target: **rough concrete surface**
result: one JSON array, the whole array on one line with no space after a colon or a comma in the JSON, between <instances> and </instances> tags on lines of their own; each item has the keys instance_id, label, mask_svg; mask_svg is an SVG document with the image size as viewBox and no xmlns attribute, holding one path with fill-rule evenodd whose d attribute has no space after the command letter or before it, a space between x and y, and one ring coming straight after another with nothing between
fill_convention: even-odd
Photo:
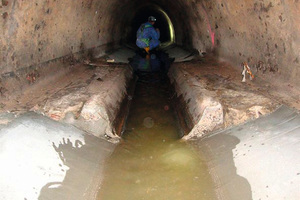
<instances>
[{"instance_id":1,"label":"rough concrete surface","mask_svg":"<svg viewBox=\"0 0 300 200\"><path fill-rule=\"evenodd\" d=\"M218 128L225 128L236 125L258 118L275 110L280 104L274 99L272 99L260 91L259 85L255 85L256 80L252 82L244 83L241 82L241 76L240 72L231 68L228 64L216 61L214 58L207 57L203 57L196 62L177 63L172 66L169 72L169 76L177 94L177 96L182 96L186 105L189 114L195 128L183 139L190 139L194 137L199 137Z\"/></svg>"},{"instance_id":2,"label":"rough concrete surface","mask_svg":"<svg viewBox=\"0 0 300 200\"><path fill-rule=\"evenodd\" d=\"M204 134L213 130L217 126L223 124L223 109L221 105L218 101L214 100L213 96L210 91L205 90L193 77L188 76L187 72L186 72L180 68L176 67L171 67L169 72L169 76L171 80L171 84L174 85L177 96L183 95L184 100L187 105L187 110L190 115L193 122L194 127L188 135L184 136L185 139L189 139L195 137L200 137Z\"/></svg>"},{"instance_id":3,"label":"rough concrete surface","mask_svg":"<svg viewBox=\"0 0 300 200\"><path fill-rule=\"evenodd\" d=\"M0 10L1 14L1 34L0 38L1 50L1 57L0 68L1 74L7 72L15 71L21 68L33 66L74 53L90 49L98 53L97 48L103 53L107 48L106 45L119 40L120 35L113 31L114 27L105 27L108 23L114 21L113 17L115 7L107 5L107 2L101 1L94 1L90 0L86 1L49 1L39 0L37 1L2 1L8 3L2 3ZM113 0L108 3L114 5Z\"/></svg>"},{"instance_id":4,"label":"rough concrete surface","mask_svg":"<svg viewBox=\"0 0 300 200\"><path fill-rule=\"evenodd\" d=\"M67 86L69 87L64 88L54 95L49 97L44 105L40 105L37 110L35 106L35 111L42 112L56 120L61 120L76 126L99 137L104 137L104 134L110 137L119 137L114 131L112 123L115 119L119 111L121 102L125 97L128 84L132 76L130 69L126 66L121 67L113 66L100 66L95 69L91 82L86 86L82 87Z\"/></svg>"},{"instance_id":5,"label":"rough concrete surface","mask_svg":"<svg viewBox=\"0 0 300 200\"><path fill-rule=\"evenodd\" d=\"M1 46L0 57L0 74L7 73L32 66L36 67L46 62L83 51L88 51L92 54L104 54L106 49L116 44L130 42L127 38L131 38L136 33L135 26L136 16L145 7L155 11L158 16L163 11L169 17L174 28L175 42L186 47L193 48L201 52L215 52L217 56L233 64L236 68L243 62L249 62L250 67L257 68L260 76L274 80L280 78L298 87L298 81L300 65L299 61L300 43L299 35L300 31L299 20L300 4L299 0L279 1L261 1L255 0L245 1L229 0L231 1L217 0L213 1L183 0L174 1L166 0L159 1L155 0L148 1L144 0L119 1L115 0L107 1L95 1L91 0L83 1L58 1L52 0L46 1L38 0L33 2L29 1L0 1L1 27L0 42Z\"/></svg>"},{"instance_id":6,"label":"rough concrete surface","mask_svg":"<svg viewBox=\"0 0 300 200\"><path fill-rule=\"evenodd\" d=\"M50 78L46 76L42 77L37 81L31 84L21 92L15 91L11 88L0 100L2 105L1 112L12 112L17 115L30 110L47 116L55 120L75 125L79 128L99 137L119 138L114 131L113 123L119 111L121 103L127 94L127 88L132 76L131 70L127 65L107 64L102 58L93 63L83 64L78 64L72 67L67 71L57 72L57 74ZM3 119L1 123L7 123L9 119ZM9 85L6 86L9 90Z\"/></svg>"}]
</instances>

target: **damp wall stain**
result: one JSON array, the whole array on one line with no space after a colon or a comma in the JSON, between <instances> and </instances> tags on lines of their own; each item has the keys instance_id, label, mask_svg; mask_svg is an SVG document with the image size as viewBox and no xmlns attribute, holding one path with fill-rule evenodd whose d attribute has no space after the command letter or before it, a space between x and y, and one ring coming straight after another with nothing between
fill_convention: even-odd
<instances>
[{"instance_id":1,"label":"damp wall stain","mask_svg":"<svg viewBox=\"0 0 300 200\"><path fill-rule=\"evenodd\" d=\"M300 31L300 3L297 1L260 1L256 0L252 1L229 1L218 0L214 1L196 1L199 16L209 16L210 26L197 20L197 27L193 27L192 34L192 38L198 38L198 42L195 43L195 48L201 51L211 51L212 47L216 55L232 63L238 67L242 61L247 61L253 68L257 67L258 63L263 63L266 69L264 74L277 74L283 78L291 81L299 85L298 79L300 72L300 65L295 61L299 60L300 50L300 41L299 37ZM215 44L209 42L211 32L215 33ZM260 70L258 73L263 74Z\"/></svg>"},{"instance_id":2,"label":"damp wall stain","mask_svg":"<svg viewBox=\"0 0 300 200\"><path fill-rule=\"evenodd\" d=\"M111 27L107 25L111 21L112 15L111 8L107 8L107 4L112 4L114 0L109 2L88 0L90 1L63 1L49 0L45 1L41 0L33 1L6 1L2 0L0 3L0 10L1 18L0 22L1 30L0 43L1 47L0 60L0 72L1 74L36 65L71 54L82 51L81 45L87 49L96 48L103 45L120 40L119 34L111 34ZM99 33L99 29L102 27L107 27Z\"/></svg>"}]
</instances>

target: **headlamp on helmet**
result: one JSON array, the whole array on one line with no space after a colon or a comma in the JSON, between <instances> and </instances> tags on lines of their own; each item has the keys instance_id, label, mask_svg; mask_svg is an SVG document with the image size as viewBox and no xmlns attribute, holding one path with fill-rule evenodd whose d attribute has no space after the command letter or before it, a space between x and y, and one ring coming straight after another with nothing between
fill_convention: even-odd
<instances>
[{"instance_id":1,"label":"headlamp on helmet","mask_svg":"<svg viewBox=\"0 0 300 200\"><path fill-rule=\"evenodd\" d=\"M149 22L156 22L156 18L152 16L149 16L148 19Z\"/></svg>"}]
</instances>

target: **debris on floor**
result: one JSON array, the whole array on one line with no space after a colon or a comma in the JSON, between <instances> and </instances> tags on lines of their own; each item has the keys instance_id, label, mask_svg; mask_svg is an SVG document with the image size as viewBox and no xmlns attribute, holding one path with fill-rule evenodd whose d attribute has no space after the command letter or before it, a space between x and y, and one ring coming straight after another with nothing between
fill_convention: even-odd
<instances>
[{"instance_id":1,"label":"debris on floor","mask_svg":"<svg viewBox=\"0 0 300 200\"><path fill-rule=\"evenodd\" d=\"M33 111L44 115L54 120L74 125L79 128L88 132L98 137L102 137L106 134L113 138L120 137L114 133L114 129L112 123L116 116L120 107L120 103L127 95L126 91L129 81L132 77L132 71L128 65L113 64L109 65L101 58L94 61L86 60L81 64L77 64L68 71L61 75L59 71L52 80L47 77L41 77L37 70L27 74L26 78L30 85L20 94L14 96L14 91L10 91L9 99L1 98L1 113L9 111L18 114L28 111ZM5 93L6 89L1 87L1 96ZM94 107L89 107L92 103ZM38 82L35 81L39 78Z\"/></svg>"},{"instance_id":2,"label":"debris on floor","mask_svg":"<svg viewBox=\"0 0 300 200\"><path fill-rule=\"evenodd\" d=\"M254 83L245 85L246 84L240 82L240 73L229 65L216 61L214 58L206 57L202 59L201 64L197 62L174 63L169 72L169 76L178 96L182 96L185 102L189 116L192 120L193 127L188 135L184 136L184 139L189 139L201 137L206 134L214 130L238 125L250 120L252 120L272 112L280 105L279 103L261 93L260 88L254 85ZM247 63L244 63L245 74L248 73L253 79L253 75L247 68ZM215 102L216 109L212 109L209 102ZM211 109L211 113L207 111ZM221 112L214 112L217 110Z\"/></svg>"},{"instance_id":3,"label":"debris on floor","mask_svg":"<svg viewBox=\"0 0 300 200\"><path fill-rule=\"evenodd\" d=\"M243 77L242 82L246 82L246 76L247 74L249 75L249 79L251 82L254 78L254 76L250 68L246 62L244 62L242 63L243 69L242 73Z\"/></svg>"}]
</instances>

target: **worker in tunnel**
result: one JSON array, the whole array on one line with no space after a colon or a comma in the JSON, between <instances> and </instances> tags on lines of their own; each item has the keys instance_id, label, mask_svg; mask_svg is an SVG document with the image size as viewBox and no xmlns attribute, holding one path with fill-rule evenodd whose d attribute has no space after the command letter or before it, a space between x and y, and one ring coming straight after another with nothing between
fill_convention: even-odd
<instances>
[{"instance_id":1,"label":"worker in tunnel","mask_svg":"<svg viewBox=\"0 0 300 200\"><path fill-rule=\"evenodd\" d=\"M165 81L167 73L171 63L174 61L174 58L169 58L168 54L161 49L158 49L160 42L159 37L160 39L160 33L159 29L154 29L154 25L156 21L156 18L152 16L148 17L148 22L141 24L137 32L136 44L139 48L135 56L131 59L129 63L133 68L135 73L138 77L143 79L147 76L148 81L152 82L161 81ZM155 74L160 76L155 76Z\"/></svg>"},{"instance_id":2,"label":"worker in tunnel","mask_svg":"<svg viewBox=\"0 0 300 200\"><path fill-rule=\"evenodd\" d=\"M142 24L139 28L137 32L137 36L136 45L140 48L145 50L147 54L150 54L150 51L158 47L160 44L159 37L160 39L160 33L159 29L155 29L154 27L155 21L156 23L156 18L152 16L151 16L149 17L148 18L148 22Z\"/></svg>"}]
</instances>

